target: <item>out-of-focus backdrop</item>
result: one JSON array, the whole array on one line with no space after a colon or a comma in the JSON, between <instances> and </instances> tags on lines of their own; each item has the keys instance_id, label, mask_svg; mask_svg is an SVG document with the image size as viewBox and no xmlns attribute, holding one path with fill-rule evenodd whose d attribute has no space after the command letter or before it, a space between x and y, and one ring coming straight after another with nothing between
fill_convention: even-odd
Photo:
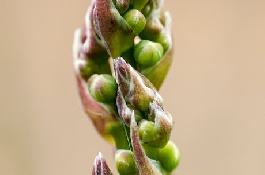
<instances>
[{"instance_id":1,"label":"out-of-focus backdrop","mask_svg":"<svg viewBox=\"0 0 265 175\"><path fill-rule=\"evenodd\" d=\"M165 0L165 8L172 13L175 50L174 62L167 78L160 92L164 98L166 110L171 112L175 121L175 125L172 135L172 140L178 145L181 152L181 162L174 174L183 175L265 175L265 0L204 0L200 1L190 0L181 1ZM0 0L0 175L84 175L91 174L92 164L97 153L101 151L106 158L112 170L115 169L113 154L113 150L95 131L92 124L83 112L77 92L72 66L72 49L73 33L76 28L82 26L86 10L91 1L35 0Z\"/></svg>"}]
</instances>

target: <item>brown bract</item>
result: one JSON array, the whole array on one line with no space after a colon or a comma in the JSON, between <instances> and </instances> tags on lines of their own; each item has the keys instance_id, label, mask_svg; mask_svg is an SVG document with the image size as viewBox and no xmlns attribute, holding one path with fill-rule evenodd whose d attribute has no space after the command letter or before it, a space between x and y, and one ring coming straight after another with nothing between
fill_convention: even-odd
<instances>
[{"instance_id":1,"label":"brown bract","mask_svg":"<svg viewBox=\"0 0 265 175\"><path fill-rule=\"evenodd\" d=\"M114 110L113 111L103 104L98 102L92 98L88 91L87 86L87 82L86 82L82 79L80 75L76 74L77 82L79 93L83 107L86 113L92 121L96 129L99 133L102 136L106 139L111 142L113 142L112 136L108 133L108 126L114 122L118 122L117 114L116 114Z\"/></svg>"},{"instance_id":2,"label":"brown bract","mask_svg":"<svg viewBox=\"0 0 265 175\"><path fill-rule=\"evenodd\" d=\"M113 143L113 139L112 137L108 132L108 125L115 123L113 122L118 122L118 118L116 113L115 110L109 107L108 106L98 102L92 98L88 91L87 82L87 81L82 78L80 74L80 67L82 67L85 62L85 56L82 49L81 35L81 31L77 30L75 34L74 44L73 48L74 66L74 72L76 77L78 90L83 107L85 111L89 117L92 121L96 129L100 134L102 136L111 143Z\"/></svg>"},{"instance_id":3,"label":"brown bract","mask_svg":"<svg viewBox=\"0 0 265 175\"><path fill-rule=\"evenodd\" d=\"M137 108L142 111L147 111L148 109L149 103L152 102L155 97L160 100L160 101L162 105L162 99L154 87L151 82L138 72L128 64L120 57L114 61L114 67L116 78L117 83L121 93L122 93L124 100Z\"/></svg>"},{"instance_id":4,"label":"brown bract","mask_svg":"<svg viewBox=\"0 0 265 175\"><path fill-rule=\"evenodd\" d=\"M114 58L118 57L119 56L124 52L133 46L133 41L135 36L132 29L123 18L120 14L119 12L114 5L112 0L96 0L96 2L93 13L93 19L95 27L95 30L98 35L103 41L110 56Z\"/></svg>"},{"instance_id":5,"label":"brown bract","mask_svg":"<svg viewBox=\"0 0 265 175\"><path fill-rule=\"evenodd\" d=\"M158 147L163 148L167 143L170 137L172 129L173 129L173 123L172 118L170 114L164 111L162 107L156 99L149 105L149 114L148 119L155 122L155 130L157 130L157 138L155 139L151 142L148 144Z\"/></svg>"},{"instance_id":6,"label":"brown bract","mask_svg":"<svg viewBox=\"0 0 265 175\"><path fill-rule=\"evenodd\" d=\"M94 0L88 9L85 18L85 22L83 26L81 34L82 36L82 40L83 46L82 50L86 56L90 58L91 59L97 59L108 58L109 56L102 41L97 37L95 31L94 32L93 15L93 10L95 6L95 2L97 2Z\"/></svg>"},{"instance_id":7,"label":"brown bract","mask_svg":"<svg viewBox=\"0 0 265 175\"><path fill-rule=\"evenodd\" d=\"M118 107L118 112L120 116L123 120L127 126L130 126L132 110L127 107L129 106L127 106L125 101L122 95L122 94L119 89L118 89L116 101L117 109Z\"/></svg>"}]
</instances>

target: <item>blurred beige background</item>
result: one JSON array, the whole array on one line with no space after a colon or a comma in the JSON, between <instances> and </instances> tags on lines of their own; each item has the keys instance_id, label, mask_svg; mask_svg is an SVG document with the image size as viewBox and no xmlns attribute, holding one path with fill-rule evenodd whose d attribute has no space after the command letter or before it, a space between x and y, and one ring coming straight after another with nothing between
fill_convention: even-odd
<instances>
[{"instance_id":1,"label":"blurred beige background","mask_svg":"<svg viewBox=\"0 0 265 175\"><path fill-rule=\"evenodd\" d=\"M180 1L166 0L165 7L172 13L175 48L175 57L172 67L161 91L165 104L165 108L174 116L175 126L171 139L179 146L181 153L181 162L175 174L186 175L265 175L265 29L265 0L208 0L196 1L192 0ZM80 175L91 174L92 164L98 151L102 152L106 158L112 170L114 171L113 150L95 131L91 123L83 112L77 93L72 68L72 43L74 30L82 25L85 13L90 1L37 0L0 0L0 175Z\"/></svg>"}]
</instances>

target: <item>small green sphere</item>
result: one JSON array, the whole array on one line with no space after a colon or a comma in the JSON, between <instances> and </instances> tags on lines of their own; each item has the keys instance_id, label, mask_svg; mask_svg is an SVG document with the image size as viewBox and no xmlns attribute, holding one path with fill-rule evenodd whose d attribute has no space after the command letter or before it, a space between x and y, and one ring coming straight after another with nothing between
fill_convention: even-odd
<instances>
[{"instance_id":1,"label":"small green sphere","mask_svg":"<svg viewBox=\"0 0 265 175\"><path fill-rule=\"evenodd\" d=\"M156 130L155 129L155 124L154 122L143 119L139 122L139 131L138 129L140 139L142 142L147 143L151 142L157 139L158 135L156 134L158 134Z\"/></svg>"},{"instance_id":2,"label":"small green sphere","mask_svg":"<svg viewBox=\"0 0 265 175\"><path fill-rule=\"evenodd\" d=\"M116 98L117 89L117 85L114 77L110 76L112 75L105 74L97 75L99 74L95 74L89 78L88 83L88 89L92 97L99 102L106 103L114 102Z\"/></svg>"},{"instance_id":3,"label":"small green sphere","mask_svg":"<svg viewBox=\"0 0 265 175\"><path fill-rule=\"evenodd\" d=\"M134 175L138 174L138 169L136 163L135 164L134 153L132 151L128 150L118 150L115 154L115 160L116 168L120 175L128 175L132 174Z\"/></svg>"},{"instance_id":4,"label":"small green sphere","mask_svg":"<svg viewBox=\"0 0 265 175\"><path fill-rule=\"evenodd\" d=\"M150 67L154 65L163 57L164 51L163 47L161 44L146 40L142 40L135 46L134 55L135 59L138 64L143 66L146 67Z\"/></svg>"},{"instance_id":5,"label":"small green sphere","mask_svg":"<svg viewBox=\"0 0 265 175\"><path fill-rule=\"evenodd\" d=\"M133 30L137 36L143 29L144 29L146 24L146 20L143 14L139 11L135 9L132 9L125 13L123 17L127 22Z\"/></svg>"},{"instance_id":6,"label":"small green sphere","mask_svg":"<svg viewBox=\"0 0 265 175\"><path fill-rule=\"evenodd\" d=\"M163 168L168 171L171 172L178 166L180 158L180 154L179 150L175 144L171 141L169 141L165 147L159 150L159 160Z\"/></svg>"}]
</instances>

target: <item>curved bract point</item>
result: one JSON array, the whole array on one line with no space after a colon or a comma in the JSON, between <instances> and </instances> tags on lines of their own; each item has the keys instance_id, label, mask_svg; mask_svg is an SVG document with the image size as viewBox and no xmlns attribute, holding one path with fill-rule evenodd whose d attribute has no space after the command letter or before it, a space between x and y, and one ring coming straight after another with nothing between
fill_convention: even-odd
<instances>
[{"instance_id":1,"label":"curved bract point","mask_svg":"<svg viewBox=\"0 0 265 175\"><path fill-rule=\"evenodd\" d=\"M103 156L102 153L99 152L95 159L93 166L92 175L112 175L112 173L107 164L106 161Z\"/></svg>"},{"instance_id":2,"label":"curved bract point","mask_svg":"<svg viewBox=\"0 0 265 175\"><path fill-rule=\"evenodd\" d=\"M116 8L112 0L96 0L95 7L93 11L93 19L95 27L95 30L97 34L101 39L105 45L107 50L109 54L112 58L115 58L119 56L133 46L133 42L135 35L132 29L122 16L121 16L119 12Z\"/></svg>"},{"instance_id":3,"label":"curved bract point","mask_svg":"<svg viewBox=\"0 0 265 175\"><path fill-rule=\"evenodd\" d=\"M83 45L82 46L82 50L86 56L95 60L98 60L107 59L109 56L107 52L103 42L97 37L95 31L94 32L93 15L93 10L95 6L95 0L92 0L91 5L89 6L85 16L85 20L81 33L82 36L81 37Z\"/></svg>"}]
</instances>

